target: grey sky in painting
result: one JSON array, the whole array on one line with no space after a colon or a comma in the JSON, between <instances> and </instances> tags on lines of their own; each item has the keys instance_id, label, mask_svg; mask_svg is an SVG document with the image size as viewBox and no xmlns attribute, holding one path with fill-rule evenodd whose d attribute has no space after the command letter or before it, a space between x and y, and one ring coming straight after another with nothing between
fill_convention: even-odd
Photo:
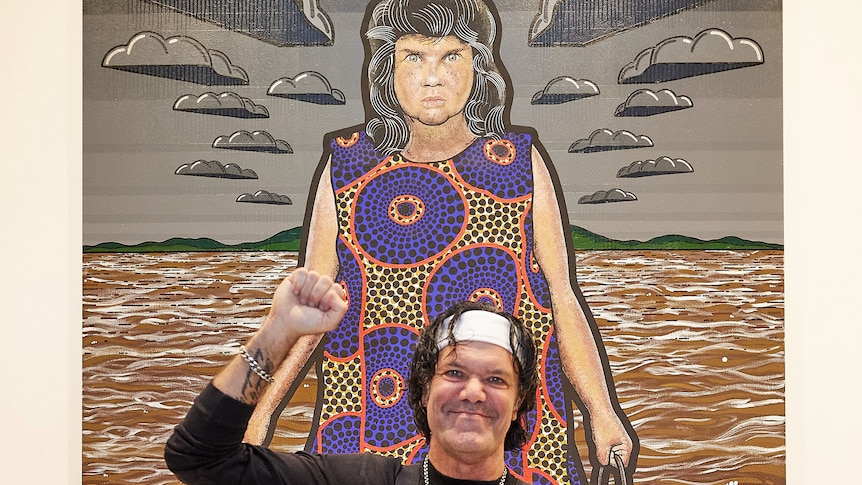
<instances>
[{"instance_id":1,"label":"grey sky in painting","mask_svg":"<svg viewBox=\"0 0 862 485\"><path fill-rule=\"evenodd\" d=\"M278 47L147 3L84 1L83 27L83 243L160 241L172 237L210 237L225 243L257 241L302 224L310 182L321 155L323 134L364 121L360 84L363 52L358 33L364 9L347 0L319 1L332 21L336 39L332 47ZM527 47L528 30L538 1L503 0L496 2L503 23L501 54L514 88L511 123L535 127L559 175L571 223L614 239L644 239L672 233L707 239L732 236L782 243L782 56L781 13L778 2L719 0L618 34L585 47ZM712 28L755 41L765 56L763 64L659 83L618 84L619 72L644 50L672 37L691 37ZM105 54L142 31L192 37L208 49L220 52L248 75L248 85L212 86L101 67ZM265 108L270 117L221 116L172 109L180 97L228 91ZM333 93L343 93L345 104L325 104L266 94L275 81L308 71L323 74ZM644 116L615 116L615 112L637 89L666 90L691 99L692 107ZM652 139L654 146L634 149L569 153L569 146L599 130L626 131ZM601 94L561 104L531 104L532 97L560 75L595 83ZM290 146L293 152L214 149L214 139L241 131L263 131ZM188 177L175 174L178 167L201 159L253 170L259 178ZM693 168L692 173L616 178L621 168L662 158L685 159ZM582 197L616 189L637 195L637 200L623 203L578 204ZM293 204L237 204L238 196L261 191L288 197Z\"/></svg>"}]
</instances>

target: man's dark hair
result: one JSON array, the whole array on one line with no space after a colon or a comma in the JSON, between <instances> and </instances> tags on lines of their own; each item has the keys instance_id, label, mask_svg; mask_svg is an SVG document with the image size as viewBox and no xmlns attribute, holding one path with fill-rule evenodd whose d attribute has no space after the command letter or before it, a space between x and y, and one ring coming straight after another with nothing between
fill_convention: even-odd
<instances>
[{"instance_id":1,"label":"man's dark hair","mask_svg":"<svg viewBox=\"0 0 862 485\"><path fill-rule=\"evenodd\" d=\"M475 135L499 139L505 132L504 114L507 86L499 60L495 58L495 44L497 37L497 20L483 0L381 0L373 9L365 34L369 47L367 67L370 106L375 116L366 123L366 131L375 142L376 148L388 155L403 150L410 136L401 106L396 97L393 83L396 41L402 36L415 34L435 38L454 36L470 46L473 52L474 84L464 111L470 131Z\"/></svg>"},{"instance_id":2,"label":"man's dark hair","mask_svg":"<svg viewBox=\"0 0 862 485\"><path fill-rule=\"evenodd\" d=\"M423 396L429 387L431 380L435 374L439 352L437 342L437 335L444 319L452 315L453 319L448 331L452 346L456 348L458 343L452 334L455 324L463 312L474 310L483 310L503 316L510 322L510 342L513 349L519 349L519 357L514 358L518 382L518 395L520 402L516 419L512 421L505 438L504 446L506 450L521 449L528 439L523 420L525 415L535 407L535 398L539 383L537 363L537 348L532 334L519 319L488 304L476 302L463 302L456 305L436 317L432 323L423 330L412 361L408 385L408 399L413 412L414 420L419 430L429 440L431 436L426 408L423 404Z\"/></svg>"}]
</instances>

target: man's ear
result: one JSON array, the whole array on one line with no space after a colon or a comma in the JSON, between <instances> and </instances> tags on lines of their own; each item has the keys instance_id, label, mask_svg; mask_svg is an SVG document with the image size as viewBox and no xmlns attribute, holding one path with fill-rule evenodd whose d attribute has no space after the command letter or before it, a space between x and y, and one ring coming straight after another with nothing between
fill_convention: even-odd
<instances>
[{"instance_id":1,"label":"man's ear","mask_svg":"<svg viewBox=\"0 0 862 485\"><path fill-rule=\"evenodd\" d=\"M424 386L421 401L421 403L423 407L427 407L429 391L430 383L426 383Z\"/></svg>"}]
</instances>

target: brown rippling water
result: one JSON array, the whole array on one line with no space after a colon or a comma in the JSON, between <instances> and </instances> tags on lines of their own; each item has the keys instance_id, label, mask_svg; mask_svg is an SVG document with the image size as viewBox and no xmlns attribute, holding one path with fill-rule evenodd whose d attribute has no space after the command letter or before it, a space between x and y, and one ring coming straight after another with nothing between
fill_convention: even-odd
<instances>
[{"instance_id":1,"label":"brown rippling water","mask_svg":"<svg viewBox=\"0 0 862 485\"><path fill-rule=\"evenodd\" d=\"M620 402L640 436L641 450L634 482L640 484L760 485L785 483L784 316L783 251L586 251L578 254L578 277L603 337ZM278 282L296 266L292 253L236 253L84 254L82 358L83 374L83 484L179 484L163 463L164 444L174 426L183 418L195 396L258 326ZM316 377L310 374L280 417L272 448L300 450L309 430L316 392ZM575 436L583 456L587 452L581 422Z\"/></svg>"}]
</instances>

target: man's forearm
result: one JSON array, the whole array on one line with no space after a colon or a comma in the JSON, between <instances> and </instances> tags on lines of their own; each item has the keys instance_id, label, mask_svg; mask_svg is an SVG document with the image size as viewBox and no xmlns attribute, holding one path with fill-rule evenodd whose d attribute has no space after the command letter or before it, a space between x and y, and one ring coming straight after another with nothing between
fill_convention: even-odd
<instances>
[{"instance_id":1,"label":"man's forearm","mask_svg":"<svg viewBox=\"0 0 862 485\"><path fill-rule=\"evenodd\" d=\"M223 393L247 404L257 404L276 371L302 335L319 335L336 328L347 309L346 296L342 287L332 281L331 277L303 268L297 268L276 289L270 311L261 327L245 346L245 351L231 361L225 369L216 376L212 384Z\"/></svg>"},{"instance_id":2,"label":"man's forearm","mask_svg":"<svg viewBox=\"0 0 862 485\"><path fill-rule=\"evenodd\" d=\"M231 361L213 380L214 386L227 395L247 404L256 404L261 398L270 383L259 373L254 371L253 364L241 355L237 355ZM258 333L245 345L246 353L264 375L273 376L296 342L296 338L285 336L271 336L268 330L267 322L265 322Z\"/></svg>"}]
</instances>

